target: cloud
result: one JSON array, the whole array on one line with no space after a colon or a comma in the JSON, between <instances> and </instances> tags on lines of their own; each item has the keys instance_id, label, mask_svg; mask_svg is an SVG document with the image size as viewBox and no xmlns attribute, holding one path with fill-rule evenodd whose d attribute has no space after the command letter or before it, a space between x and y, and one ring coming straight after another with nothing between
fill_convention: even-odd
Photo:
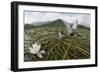
<instances>
[{"instance_id":1,"label":"cloud","mask_svg":"<svg viewBox=\"0 0 100 73\"><path fill-rule=\"evenodd\" d=\"M74 13L61 13L47 12L38 12L30 11L26 11L24 12L25 18L25 23L29 23L29 24L33 22L39 22L52 21L57 19L61 19L59 18L64 19L67 17L71 17L78 18L78 20L79 22L77 23L82 24L88 26L90 26L90 14L84 14L76 13L78 14ZM67 19L66 18L66 20L67 20Z\"/></svg>"}]
</instances>

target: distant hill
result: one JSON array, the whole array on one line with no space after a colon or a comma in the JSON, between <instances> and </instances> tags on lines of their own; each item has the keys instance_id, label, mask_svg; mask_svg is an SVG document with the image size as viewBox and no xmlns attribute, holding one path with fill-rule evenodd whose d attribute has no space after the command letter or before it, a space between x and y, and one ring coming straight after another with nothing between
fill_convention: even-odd
<instances>
[{"instance_id":1,"label":"distant hill","mask_svg":"<svg viewBox=\"0 0 100 73\"><path fill-rule=\"evenodd\" d=\"M90 28L82 25L78 25L78 29L79 28L90 30Z\"/></svg>"},{"instance_id":2,"label":"distant hill","mask_svg":"<svg viewBox=\"0 0 100 73\"><path fill-rule=\"evenodd\" d=\"M57 20L52 21L48 23L46 23L40 26L41 27L60 27L65 26L64 23L61 19L57 19Z\"/></svg>"},{"instance_id":3,"label":"distant hill","mask_svg":"<svg viewBox=\"0 0 100 73\"><path fill-rule=\"evenodd\" d=\"M29 24L25 24L24 27L26 29L36 28L39 27L61 27L65 26L62 20L60 19L57 20L45 22L36 22Z\"/></svg>"},{"instance_id":4,"label":"distant hill","mask_svg":"<svg viewBox=\"0 0 100 73\"><path fill-rule=\"evenodd\" d=\"M36 26L29 24L25 24L24 27L24 29L29 29L37 27Z\"/></svg>"},{"instance_id":5,"label":"distant hill","mask_svg":"<svg viewBox=\"0 0 100 73\"><path fill-rule=\"evenodd\" d=\"M28 29L40 27L66 27L64 23L61 19L57 19L57 20L45 22L38 22L30 24L25 24L24 27L26 29ZM90 28L82 25L78 25L78 28L86 29L89 30Z\"/></svg>"},{"instance_id":6,"label":"distant hill","mask_svg":"<svg viewBox=\"0 0 100 73\"><path fill-rule=\"evenodd\" d=\"M31 25L38 26L40 26L44 24L47 24L52 21L47 21L45 22L32 22Z\"/></svg>"}]
</instances>

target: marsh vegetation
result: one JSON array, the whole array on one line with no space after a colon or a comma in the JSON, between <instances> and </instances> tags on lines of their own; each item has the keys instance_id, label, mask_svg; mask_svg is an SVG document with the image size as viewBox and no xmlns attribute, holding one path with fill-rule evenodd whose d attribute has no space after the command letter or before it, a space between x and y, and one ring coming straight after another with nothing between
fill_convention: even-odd
<instances>
[{"instance_id":1,"label":"marsh vegetation","mask_svg":"<svg viewBox=\"0 0 100 73\"><path fill-rule=\"evenodd\" d=\"M24 27L24 60L25 62L36 61L42 61L57 60L69 60L82 59L86 59L90 58L90 29L87 27L80 25L78 25L77 32L78 32L78 36L74 37L72 36L67 36L67 32L66 28L61 21L57 21L55 22L50 23L46 24L42 25L44 26L39 26L35 27L31 25L31 27L27 24L24 25L25 29ZM44 57L40 58L35 54L30 53L29 47L33 46L31 45L35 43L41 44L40 50L45 50L45 54L41 55ZM59 38L59 34L58 34L60 31L63 36L60 40ZM26 25L28 26L25 26Z\"/></svg>"}]
</instances>

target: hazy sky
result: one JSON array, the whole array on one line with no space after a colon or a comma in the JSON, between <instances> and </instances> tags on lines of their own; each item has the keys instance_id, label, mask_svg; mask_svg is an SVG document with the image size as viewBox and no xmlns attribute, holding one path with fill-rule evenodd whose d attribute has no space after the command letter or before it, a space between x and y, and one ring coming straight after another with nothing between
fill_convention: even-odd
<instances>
[{"instance_id":1,"label":"hazy sky","mask_svg":"<svg viewBox=\"0 0 100 73\"><path fill-rule=\"evenodd\" d=\"M84 14L76 13L78 14L74 13L66 13L52 12L40 12L28 11L24 11L25 19L25 24L28 23L30 24L34 22L39 22L52 21L57 19L61 19L59 18L64 19L66 17L71 17L78 18L78 23L86 26L90 27L90 14Z\"/></svg>"}]
</instances>

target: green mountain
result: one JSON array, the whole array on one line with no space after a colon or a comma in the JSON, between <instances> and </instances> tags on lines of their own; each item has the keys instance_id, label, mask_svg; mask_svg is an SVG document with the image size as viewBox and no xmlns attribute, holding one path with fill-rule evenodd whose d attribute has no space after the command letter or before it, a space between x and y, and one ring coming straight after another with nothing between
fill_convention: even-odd
<instances>
[{"instance_id":1,"label":"green mountain","mask_svg":"<svg viewBox=\"0 0 100 73\"><path fill-rule=\"evenodd\" d=\"M64 23L61 19L57 19L57 20L52 21L48 23L46 23L38 27L61 27L65 26Z\"/></svg>"},{"instance_id":2,"label":"green mountain","mask_svg":"<svg viewBox=\"0 0 100 73\"><path fill-rule=\"evenodd\" d=\"M52 21L47 21L45 22L32 22L31 25L38 26L40 26L44 24L47 24Z\"/></svg>"},{"instance_id":3,"label":"green mountain","mask_svg":"<svg viewBox=\"0 0 100 73\"><path fill-rule=\"evenodd\" d=\"M45 22L37 22L30 24L25 24L24 27L26 29L28 29L40 27L64 27L62 26L66 27L65 26L62 20L61 19L57 19L57 20Z\"/></svg>"},{"instance_id":4,"label":"green mountain","mask_svg":"<svg viewBox=\"0 0 100 73\"><path fill-rule=\"evenodd\" d=\"M25 24L24 27L24 29L29 29L37 27L36 26L29 24Z\"/></svg>"},{"instance_id":5,"label":"green mountain","mask_svg":"<svg viewBox=\"0 0 100 73\"><path fill-rule=\"evenodd\" d=\"M90 30L90 28L82 25L78 25L78 28Z\"/></svg>"},{"instance_id":6,"label":"green mountain","mask_svg":"<svg viewBox=\"0 0 100 73\"><path fill-rule=\"evenodd\" d=\"M24 26L25 29L37 28L37 27L66 27L63 21L63 20L59 19L53 21L48 21L48 22L41 22L41 23L39 22L39 23L37 22L36 24L34 23L34 26L33 23L32 24L26 24ZM80 24L78 25L78 28L87 29L87 30L90 30L90 28L89 27L87 27ZM40 23L40 24L39 23ZM36 25L37 24L37 25Z\"/></svg>"}]
</instances>

